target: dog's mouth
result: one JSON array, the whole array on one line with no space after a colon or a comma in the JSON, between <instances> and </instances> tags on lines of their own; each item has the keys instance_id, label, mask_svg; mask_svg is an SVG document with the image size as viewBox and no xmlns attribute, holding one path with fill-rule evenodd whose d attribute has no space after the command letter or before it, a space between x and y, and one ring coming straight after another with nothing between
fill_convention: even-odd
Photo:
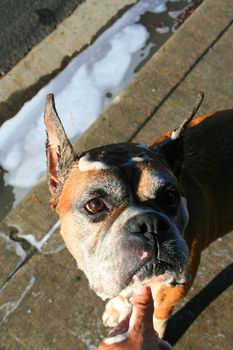
<instances>
[{"instance_id":1,"label":"dog's mouth","mask_svg":"<svg viewBox=\"0 0 233 350\"><path fill-rule=\"evenodd\" d=\"M171 264L167 263L156 258L157 259L153 259L145 263L141 266L138 269L135 274L140 281L142 281L146 278L153 277L151 276L156 276L165 274L165 272L171 270L172 268Z\"/></svg>"},{"instance_id":2,"label":"dog's mouth","mask_svg":"<svg viewBox=\"0 0 233 350\"><path fill-rule=\"evenodd\" d=\"M182 285L186 285L187 283L187 279L182 276L181 278L181 271L176 271L177 269L171 264L167 262L161 260L157 258L155 258L148 261L146 262L137 269L134 273L131 279L132 283L133 282L137 281L142 283L143 284L149 281L155 277L158 277L158 281L161 282L165 282L169 283L169 285L173 286Z\"/></svg>"}]
</instances>

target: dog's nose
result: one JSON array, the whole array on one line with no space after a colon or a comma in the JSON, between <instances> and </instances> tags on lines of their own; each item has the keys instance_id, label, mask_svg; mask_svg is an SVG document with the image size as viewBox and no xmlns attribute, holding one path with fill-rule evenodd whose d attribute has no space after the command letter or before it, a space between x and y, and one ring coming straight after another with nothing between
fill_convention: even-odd
<instances>
[{"instance_id":1,"label":"dog's nose","mask_svg":"<svg viewBox=\"0 0 233 350\"><path fill-rule=\"evenodd\" d=\"M163 216L161 214L147 213L143 213L129 219L126 224L126 229L129 233L134 234L141 234L145 236L146 237L153 235L159 235L168 231L170 227L168 220Z\"/></svg>"}]
</instances>

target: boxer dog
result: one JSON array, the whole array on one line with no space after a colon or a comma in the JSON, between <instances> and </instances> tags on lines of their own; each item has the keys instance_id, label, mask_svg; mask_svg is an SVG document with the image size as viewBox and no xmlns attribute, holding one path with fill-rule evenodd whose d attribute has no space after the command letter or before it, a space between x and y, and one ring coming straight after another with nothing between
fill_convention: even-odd
<instances>
[{"instance_id":1,"label":"boxer dog","mask_svg":"<svg viewBox=\"0 0 233 350\"><path fill-rule=\"evenodd\" d=\"M62 125L55 108L53 95L48 95L45 110L45 122L48 136L47 145L48 177L49 187L52 197L50 203L61 218L61 232L68 249L88 278L91 287L102 299L113 298L108 303L103 317L105 325L112 326L121 321L131 310L132 284L141 283L151 287L154 303L154 326L161 337L164 333L166 322L174 307L186 294L193 282L200 262L201 253L211 242L232 230L233 226L232 206L233 202L233 110L221 111L192 120L203 98L203 94L199 93L198 101L192 112L178 128L157 138L148 145L124 143L107 145L87 151L81 154L75 154Z\"/></svg>"}]
</instances>

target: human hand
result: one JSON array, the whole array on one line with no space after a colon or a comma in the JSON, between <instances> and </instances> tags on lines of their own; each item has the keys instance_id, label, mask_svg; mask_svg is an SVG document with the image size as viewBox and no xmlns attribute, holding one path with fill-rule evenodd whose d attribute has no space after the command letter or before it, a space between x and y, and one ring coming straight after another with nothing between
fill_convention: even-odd
<instances>
[{"instance_id":1,"label":"human hand","mask_svg":"<svg viewBox=\"0 0 233 350\"><path fill-rule=\"evenodd\" d=\"M171 346L166 342L160 339L153 328L153 301L150 288L142 286L136 285L133 290L133 310L131 316L121 322L119 326L112 330L109 335L100 345L96 350L172 350Z\"/></svg>"}]
</instances>

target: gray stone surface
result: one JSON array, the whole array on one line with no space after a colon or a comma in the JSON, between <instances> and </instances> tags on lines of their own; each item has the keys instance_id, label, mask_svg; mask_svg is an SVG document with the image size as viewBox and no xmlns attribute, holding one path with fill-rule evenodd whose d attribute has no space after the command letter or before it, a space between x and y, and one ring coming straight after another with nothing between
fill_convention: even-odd
<instances>
[{"instance_id":1,"label":"gray stone surface","mask_svg":"<svg viewBox=\"0 0 233 350\"><path fill-rule=\"evenodd\" d=\"M83 350L94 349L97 342L99 342L104 333L100 316L103 311L103 305L99 298L93 293L89 289L85 278L77 268L72 258L64 250L56 254L35 255L14 277L5 287L0 294L0 323L1 327L0 334L1 343L0 348L6 350L18 350L18 346L22 346L22 349L31 349L35 350L42 349L56 350L73 349ZM12 348L12 338L16 344Z\"/></svg>"},{"instance_id":2,"label":"gray stone surface","mask_svg":"<svg viewBox=\"0 0 233 350\"><path fill-rule=\"evenodd\" d=\"M58 0L22 0L18 1L10 0L4 0L0 2L0 11L1 15L0 30L1 53L0 56L0 75L7 71L15 64L24 57L27 52L54 29L58 23L73 12L73 10L84 0L70 0L66 1Z\"/></svg>"},{"instance_id":3,"label":"gray stone surface","mask_svg":"<svg viewBox=\"0 0 233 350\"><path fill-rule=\"evenodd\" d=\"M217 0L205 0L195 13L146 65L131 84L126 88L103 115L82 137L76 145L76 149L81 150L105 143L129 140L143 142L152 138L162 131L175 127L193 107L197 90L205 90L206 98L201 110L203 113L220 109L232 108L233 82L233 66L232 26L233 8L231 0L225 0L224 5ZM58 233L54 233L41 252L35 252L31 247L26 253L28 260L0 291L0 331L1 347L6 350L23 349L94 349L104 332L101 326L102 303L88 288L86 280L76 267L74 262L63 247ZM174 345L175 349L231 350L233 341L232 323L233 307L233 235L229 234L222 239L216 241L204 252L197 278L191 291L177 312L172 318L168 326L167 337ZM33 233L37 240L41 239L57 219L49 209L47 202L49 198L45 181L42 181L7 217L0 230L6 235L10 234L9 226L16 226L21 234ZM4 252L5 265L3 272L5 277L18 262L14 245ZM3 238L3 250L7 239Z\"/></svg>"},{"instance_id":4,"label":"gray stone surface","mask_svg":"<svg viewBox=\"0 0 233 350\"><path fill-rule=\"evenodd\" d=\"M156 134L163 132L167 130L178 126L192 108L195 103L197 95L197 91L202 90L205 94L205 98L198 114L202 114L224 109L232 109L233 87L233 60L231 56L233 55L233 43L231 39L233 35L233 22L227 29L223 31L219 40L206 51L201 60L196 63L192 68L187 76L182 79L169 97L158 109L146 124L141 131L138 132L134 139L137 142L148 141L154 138Z\"/></svg>"}]
</instances>

